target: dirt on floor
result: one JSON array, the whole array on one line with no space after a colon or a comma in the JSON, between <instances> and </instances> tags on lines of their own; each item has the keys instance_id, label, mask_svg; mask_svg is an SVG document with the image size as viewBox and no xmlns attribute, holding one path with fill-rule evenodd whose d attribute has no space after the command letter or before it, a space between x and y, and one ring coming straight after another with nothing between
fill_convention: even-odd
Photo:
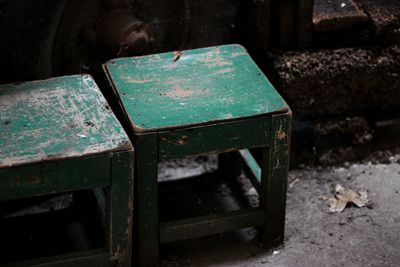
<instances>
[{"instance_id":1,"label":"dirt on floor","mask_svg":"<svg viewBox=\"0 0 400 267\"><path fill-rule=\"evenodd\" d=\"M262 248L255 239L256 230L250 228L234 232L165 244L162 248L162 266L323 266L398 266L400 261L400 155L382 152L360 163L345 163L341 166L331 167L308 167L290 171L287 205L286 232L284 245L268 251ZM358 208L349 204L342 213L330 213L326 198L334 197L334 188L338 183L347 189L360 190L366 190L371 203L368 207ZM221 199L230 202L232 198L233 190L230 182L226 182ZM247 194L253 198L257 198L255 190L247 190Z\"/></svg>"}]
</instances>

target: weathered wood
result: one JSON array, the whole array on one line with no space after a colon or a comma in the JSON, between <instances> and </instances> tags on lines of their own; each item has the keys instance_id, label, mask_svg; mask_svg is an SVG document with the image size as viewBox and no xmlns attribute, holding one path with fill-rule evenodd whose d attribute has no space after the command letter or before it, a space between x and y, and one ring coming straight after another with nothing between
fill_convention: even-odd
<instances>
[{"instance_id":1,"label":"weathered wood","mask_svg":"<svg viewBox=\"0 0 400 267\"><path fill-rule=\"evenodd\" d=\"M109 185L110 179L109 175L110 169L109 159L107 155L102 156L94 156L85 158L73 159L43 163L4 169L0 169L0 201L41 195L58 192L59 193L68 191L92 188ZM97 166L94 168L88 168L88 166Z\"/></svg>"},{"instance_id":2,"label":"weathered wood","mask_svg":"<svg viewBox=\"0 0 400 267\"><path fill-rule=\"evenodd\" d=\"M130 265L132 216L132 189L133 177L132 146L126 134L91 77L87 75L76 75L16 85L8 85L0 86L0 201L85 189L106 188L109 192L106 205L107 247L100 250L79 252L32 260L15 264L25 266L112 266L116 265L125 266Z\"/></svg>"},{"instance_id":3,"label":"weathered wood","mask_svg":"<svg viewBox=\"0 0 400 267\"><path fill-rule=\"evenodd\" d=\"M146 134L136 135L134 141L136 154L135 161L135 184L136 206L136 226L137 231L135 237L136 248L138 253L134 260L138 260L138 266L158 266L159 262L159 235L158 212L158 185L157 181L158 167L158 141L157 134L148 133Z\"/></svg>"},{"instance_id":4,"label":"weathered wood","mask_svg":"<svg viewBox=\"0 0 400 267\"><path fill-rule=\"evenodd\" d=\"M98 211L101 222L104 229L106 229L107 225L106 224L106 215L107 217L106 208L106 200L105 191L103 187L99 187L92 189L94 196L98 205Z\"/></svg>"},{"instance_id":5,"label":"weathered wood","mask_svg":"<svg viewBox=\"0 0 400 267\"><path fill-rule=\"evenodd\" d=\"M109 235L108 239L111 258L118 261L118 266L131 266L131 257L132 249L131 245L132 241L133 211L133 185L134 157L133 151L129 152L121 152L112 155L111 162L111 183L109 191L110 198L109 203L109 218L110 218L108 227L109 231Z\"/></svg>"},{"instance_id":6,"label":"weathered wood","mask_svg":"<svg viewBox=\"0 0 400 267\"><path fill-rule=\"evenodd\" d=\"M264 224L266 219L265 213L262 209L255 208L251 209L236 211L225 213L214 214L198 217L169 222L160 224L160 242L167 242L202 236L218 233L221 233L233 230L254 226L259 226Z\"/></svg>"},{"instance_id":7,"label":"weathered wood","mask_svg":"<svg viewBox=\"0 0 400 267\"><path fill-rule=\"evenodd\" d=\"M127 136L116 119L93 79L88 75L76 75L18 84L0 85L0 169L27 164L71 158L80 157L112 151L120 151L130 147Z\"/></svg>"},{"instance_id":8,"label":"weathered wood","mask_svg":"<svg viewBox=\"0 0 400 267\"><path fill-rule=\"evenodd\" d=\"M243 149L245 150L240 150L240 154L243 158L244 162L246 163L252 174L259 184L261 181L261 169L257 162L254 158L250 151L247 149Z\"/></svg>"},{"instance_id":9,"label":"weathered wood","mask_svg":"<svg viewBox=\"0 0 400 267\"><path fill-rule=\"evenodd\" d=\"M272 135L270 148L263 148L262 165L261 196L260 203L261 207L265 208L267 219L265 225L260 230L260 236L265 247L277 246L283 242L285 221L287 179L289 160L289 144L290 140L291 112L286 114L276 115L272 115L272 124L271 131Z\"/></svg>"},{"instance_id":10,"label":"weathered wood","mask_svg":"<svg viewBox=\"0 0 400 267\"><path fill-rule=\"evenodd\" d=\"M170 159L199 154L216 153L230 151L235 151L244 148L253 148L268 145L270 130L270 121L264 117L262 118L230 122L200 127L196 127L173 131L164 131L159 133L159 148L160 158L165 159Z\"/></svg>"},{"instance_id":11,"label":"weathered wood","mask_svg":"<svg viewBox=\"0 0 400 267\"><path fill-rule=\"evenodd\" d=\"M198 154L235 151L246 148L259 148L271 145L271 117L275 114L286 114L289 109L286 104L242 47L235 45L222 46L131 58L114 59L103 66L113 91L117 96L121 111L121 119L133 138L136 152L135 163L135 201L137 225L137 233L138 266L157 266L160 240L164 242L226 231L251 226L259 226L265 223L265 215L284 214L285 210L281 203L282 195L274 194L264 197L265 203L260 208L169 222L159 224L158 215L158 203L157 164L159 159L172 159ZM264 162L262 178L270 181L269 166ZM280 188L269 188L263 182L265 189L262 193L281 192ZM271 209L268 200L276 196L278 207ZM280 217L272 219L273 223L282 222ZM282 186L278 182L270 186ZM274 234L274 228L266 236ZM270 155L267 148L265 154Z\"/></svg>"},{"instance_id":12,"label":"weathered wood","mask_svg":"<svg viewBox=\"0 0 400 267\"><path fill-rule=\"evenodd\" d=\"M243 47L236 45L227 45L216 47L206 48L132 58L122 58L111 60L104 67L113 86L118 94L135 131L140 132L147 132L204 124L212 124L218 122L260 115L287 109L286 104Z\"/></svg>"}]
</instances>

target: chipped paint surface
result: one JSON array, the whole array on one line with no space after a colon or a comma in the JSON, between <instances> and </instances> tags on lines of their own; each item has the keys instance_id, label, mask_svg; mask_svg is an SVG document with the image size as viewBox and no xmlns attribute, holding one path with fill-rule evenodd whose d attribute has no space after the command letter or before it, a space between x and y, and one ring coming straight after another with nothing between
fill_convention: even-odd
<instances>
[{"instance_id":1,"label":"chipped paint surface","mask_svg":"<svg viewBox=\"0 0 400 267\"><path fill-rule=\"evenodd\" d=\"M283 131L282 126L281 124L276 134L276 138L280 140L281 140L285 139L286 135L285 131Z\"/></svg>"},{"instance_id":2,"label":"chipped paint surface","mask_svg":"<svg viewBox=\"0 0 400 267\"><path fill-rule=\"evenodd\" d=\"M127 75L123 75L122 77L121 75L121 79L123 79L130 83L136 83L141 84L151 82L151 80L148 80L136 79L131 76Z\"/></svg>"},{"instance_id":3,"label":"chipped paint surface","mask_svg":"<svg viewBox=\"0 0 400 267\"><path fill-rule=\"evenodd\" d=\"M89 75L77 75L25 83L17 85L11 84L0 86L0 168L42 161L84 156L109 151L116 151L130 146L129 140L111 110L107 109L108 105L97 86Z\"/></svg>"},{"instance_id":4,"label":"chipped paint surface","mask_svg":"<svg viewBox=\"0 0 400 267\"><path fill-rule=\"evenodd\" d=\"M174 98L187 97L192 95L192 92L189 90L183 88L179 85L175 85L173 88L173 90L166 93L165 94L166 96Z\"/></svg>"},{"instance_id":5,"label":"chipped paint surface","mask_svg":"<svg viewBox=\"0 0 400 267\"><path fill-rule=\"evenodd\" d=\"M165 128L178 128L183 126L194 125L239 118L258 116L287 109L286 104L243 47L236 45L225 45L216 47L174 52L140 57L115 59L106 64L105 68L116 90L119 94L125 109L136 130L145 132Z\"/></svg>"}]
</instances>

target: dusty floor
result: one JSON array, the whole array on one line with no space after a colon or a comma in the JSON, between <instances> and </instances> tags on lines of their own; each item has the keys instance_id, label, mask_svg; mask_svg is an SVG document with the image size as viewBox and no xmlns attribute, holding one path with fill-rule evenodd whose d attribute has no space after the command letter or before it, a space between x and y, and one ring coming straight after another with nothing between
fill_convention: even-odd
<instances>
[{"instance_id":1,"label":"dusty floor","mask_svg":"<svg viewBox=\"0 0 400 267\"><path fill-rule=\"evenodd\" d=\"M306 266L400 266L400 155L389 152L380 152L362 163L346 163L341 166L331 167L305 167L290 172L287 205L286 232L284 245L268 251L264 250L255 239L256 230L251 228L233 232L171 243L163 244L161 250L162 267L199 266L283 266L287 267ZM217 157L213 156L160 164L160 191L161 197L160 208L161 218L183 217L220 210L233 210L248 205L257 205L258 199L254 190L242 175L237 179L224 179L212 174L217 167ZM35 221L30 225L34 232L33 239L28 229L26 234L19 234L24 241L29 253L37 246L55 243L59 236L64 237L63 232L57 232L58 228L66 227L67 231L65 240L73 240L74 247L86 248L92 244L87 242L92 236L90 232L85 232L84 224L78 224L65 209L57 210L71 205L72 197L68 194L12 214L4 213L3 217L16 216L17 220L21 214L41 213L50 209L60 215L52 220L44 219L49 226L45 226ZM357 208L349 205L342 213L336 214L329 213L329 208L323 197L333 197L336 183L354 190L366 189L372 203L371 207ZM175 176L195 176L190 178L171 181ZM16 247L21 247L22 242L14 242ZM64 242L65 249L69 249L69 242ZM60 253L49 249L45 253ZM73 228L77 235L70 235ZM196 176L204 172L211 174ZM43 237L51 233L51 237ZM15 235L10 235L12 241Z\"/></svg>"},{"instance_id":2,"label":"dusty floor","mask_svg":"<svg viewBox=\"0 0 400 267\"><path fill-rule=\"evenodd\" d=\"M260 248L254 238L255 230L247 229L235 232L166 244L162 249L162 266L316 266L400 266L400 159L399 155L390 157L386 164L368 162L357 164L346 164L342 166L323 168L307 168L291 171L289 178L290 184L287 203L286 235L284 245L269 251ZM340 214L329 213L329 208L322 197L332 197L335 185L339 183L347 188L367 190L369 199L374 203L371 208L357 208L352 206L348 207ZM223 197L230 198L229 190L225 190Z\"/></svg>"}]
</instances>

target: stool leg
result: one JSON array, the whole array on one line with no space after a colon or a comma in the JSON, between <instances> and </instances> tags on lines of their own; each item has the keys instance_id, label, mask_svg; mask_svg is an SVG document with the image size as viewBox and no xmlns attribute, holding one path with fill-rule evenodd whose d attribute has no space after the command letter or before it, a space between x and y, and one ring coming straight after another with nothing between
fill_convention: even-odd
<instances>
[{"instance_id":1,"label":"stool leg","mask_svg":"<svg viewBox=\"0 0 400 267\"><path fill-rule=\"evenodd\" d=\"M131 245L132 239L132 231L133 191L133 151L129 152L124 152L113 154L111 161L111 183L109 193L109 200L110 198L108 215L109 219L109 238L111 259L114 259L118 261L118 266L131 266L131 257L132 249Z\"/></svg>"},{"instance_id":2,"label":"stool leg","mask_svg":"<svg viewBox=\"0 0 400 267\"><path fill-rule=\"evenodd\" d=\"M143 267L146 266L158 266L159 262L159 234L158 211L158 185L157 181L158 169L157 165L158 161L158 143L157 134L144 134L135 136L136 162L135 168L136 196L135 198L136 202L137 236L138 242L137 246L138 252L138 262L137 266Z\"/></svg>"},{"instance_id":3,"label":"stool leg","mask_svg":"<svg viewBox=\"0 0 400 267\"><path fill-rule=\"evenodd\" d=\"M284 237L285 216L286 204L287 178L288 171L289 157L290 127L291 119L291 112L280 115L273 115L271 123L271 138L270 147L263 149L262 158L261 196L260 205L264 207L266 211L266 216L267 220L265 225L259 231L263 245L267 248L282 244Z\"/></svg>"}]
</instances>

